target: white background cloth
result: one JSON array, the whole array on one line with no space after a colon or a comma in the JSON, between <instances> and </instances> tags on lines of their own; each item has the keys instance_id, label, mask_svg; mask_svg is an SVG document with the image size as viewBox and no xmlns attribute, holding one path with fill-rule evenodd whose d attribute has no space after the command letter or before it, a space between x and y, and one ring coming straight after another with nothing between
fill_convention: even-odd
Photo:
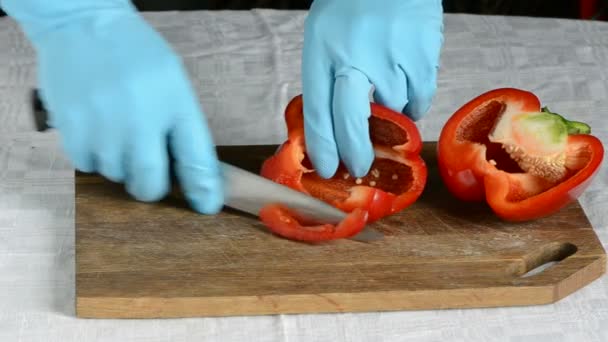
<instances>
[{"instance_id":1,"label":"white background cloth","mask_svg":"<svg viewBox=\"0 0 608 342\"><path fill-rule=\"evenodd\" d=\"M33 125L28 114L27 90L35 85L35 68L33 50L10 19L0 19L0 341L125 341L289 341L507 341L511 342L608 341L608 277L604 277L556 304L536 307L374 313L153 320L88 320L74 318L74 196L73 171L61 151L57 134L33 134ZM445 38L437 95L430 113L418 123L424 140L436 140L447 117L466 101L483 92L498 87L519 87L533 91L554 111L591 124L594 132L608 146L608 23L529 18L445 15ZM289 99L300 92L300 57L304 12L263 11L241 12L154 13L145 15L170 41L185 59L207 114L218 144L280 143L284 139L283 110ZM580 199L604 245L608 242L608 160L593 184Z\"/></svg>"}]
</instances>

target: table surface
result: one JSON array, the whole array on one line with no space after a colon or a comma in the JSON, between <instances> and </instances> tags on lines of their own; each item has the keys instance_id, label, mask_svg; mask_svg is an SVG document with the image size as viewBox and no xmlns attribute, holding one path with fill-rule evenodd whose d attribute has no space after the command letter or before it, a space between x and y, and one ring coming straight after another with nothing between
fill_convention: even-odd
<instances>
[{"instance_id":1,"label":"table surface","mask_svg":"<svg viewBox=\"0 0 608 342\"><path fill-rule=\"evenodd\" d=\"M608 278L604 277L556 304L532 307L427 311L155 320L89 320L74 318L74 189L73 170L62 153L56 133L36 134L28 113L28 90L35 85L36 74L33 50L12 20L0 18L0 196L0 341L169 341L232 340L279 341L487 341L608 341ZM553 111L571 115L592 125L595 133L606 144L608 140L608 23L551 19L445 14L445 39L436 98L429 114L418 123L424 140L436 140L447 117L469 99L487 90L503 86L524 88L535 92ZM175 47L184 57L218 144L278 144L284 139L283 110L289 99L300 92L300 54L305 11L256 10L243 12L177 12L149 13L145 16ZM608 170L605 163L596 180L580 199L603 244L608 241Z\"/></svg>"}]
</instances>

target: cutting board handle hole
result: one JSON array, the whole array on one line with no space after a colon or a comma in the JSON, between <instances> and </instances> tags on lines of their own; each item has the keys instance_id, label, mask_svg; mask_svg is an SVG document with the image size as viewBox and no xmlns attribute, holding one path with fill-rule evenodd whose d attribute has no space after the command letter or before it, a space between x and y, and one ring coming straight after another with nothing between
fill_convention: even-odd
<instances>
[{"instance_id":1,"label":"cutting board handle hole","mask_svg":"<svg viewBox=\"0 0 608 342\"><path fill-rule=\"evenodd\" d=\"M525 269L523 273L520 277L525 278L540 274L541 273L554 266L577 252L577 248L574 244L561 242L556 242L543 246L539 249L524 256L523 258Z\"/></svg>"}]
</instances>

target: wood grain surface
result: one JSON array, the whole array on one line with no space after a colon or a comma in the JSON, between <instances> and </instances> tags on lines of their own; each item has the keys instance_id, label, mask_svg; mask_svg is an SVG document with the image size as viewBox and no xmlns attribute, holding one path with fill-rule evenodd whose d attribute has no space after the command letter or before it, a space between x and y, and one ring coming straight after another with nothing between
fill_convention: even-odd
<instances>
[{"instance_id":1,"label":"wood grain surface","mask_svg":"<svg viewBox=\"0 0 608 342\"><path fill-rule=\"evenodd\" d=\"M122 187L92 175L76 174L76 304L78 317L105 318L147 318L399 310L488 307L545 304L560 300L605 274L606 254L578 202L547 218L527 223L507 223L496 218L485 204L464 203L456 200L447 192L437 172L434 143L425 143L423 156L429 168L429 180L424 193L418 202L403 212L375 223L372 227L385 233L384 239L370 243L345 240L313 245L286 240L273 235L253 216L227 209L215 216L197 215L177 195L153 204L136 202L127 196ZM232 146L218 148L221 159L257 173L263 159L275 151L276 146ZM548 262L556 262L537 273L534 269Z\"/></svg>"}]
</instances>

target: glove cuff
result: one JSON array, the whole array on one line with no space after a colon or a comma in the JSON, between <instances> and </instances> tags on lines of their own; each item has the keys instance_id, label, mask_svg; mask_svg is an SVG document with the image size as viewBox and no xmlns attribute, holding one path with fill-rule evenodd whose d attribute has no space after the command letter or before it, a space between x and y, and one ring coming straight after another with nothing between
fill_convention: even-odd
<instances>
[{"instance_id":1,"label":"glove cuff","mask_svg":"<svg viewBox=\"0 0 608 342\"><path fill-rule=\"evenodd\" d=\"M85 19L88 17L97 17L106 13L129 12L136 13L136 9L130 0L72 0L68 1L46 0L0 0L0 7L12 18L19 24L26 35L30 40L34 41L38 36L56 28L61 27L77 20Z\"/></svg>"}]
</instances>

